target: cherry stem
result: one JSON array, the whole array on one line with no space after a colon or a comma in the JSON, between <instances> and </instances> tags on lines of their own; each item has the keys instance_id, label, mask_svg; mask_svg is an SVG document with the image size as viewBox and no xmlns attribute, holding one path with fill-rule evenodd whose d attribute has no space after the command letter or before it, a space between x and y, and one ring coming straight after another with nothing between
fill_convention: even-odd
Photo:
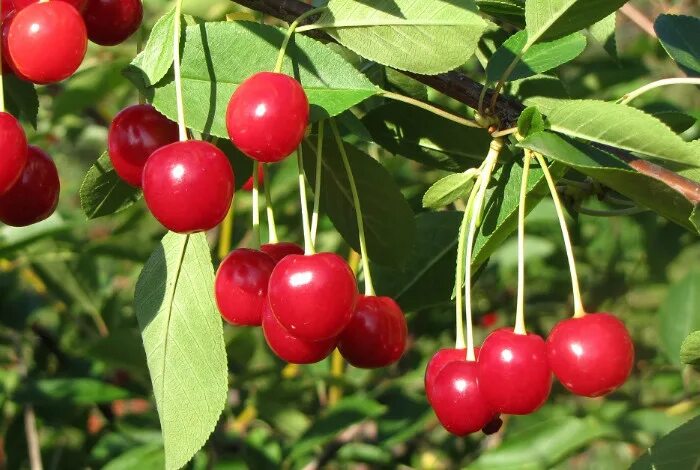
<instances>
[{"instance_id":1,"label":"cherry stem","mask_svg":"<svg viewBox=\"0 0 700 470\"><path fill-rule=\"evenodd\" d=\"M494 90L491 100L490 104L490 108L492 111L494 110L501 91L511 74L522 58L525 53L529 48L532 45L528 42L523 48L515 57L506 69L500 78Z\"/></svg>"},{"instance_id":2,"label":"cherry stem","mask_svg":"<svg viewBox=\"0 0 700 470\"><path fill-rule=\"evenodd\" d=\"M308 11L299 16L289 27L286 33L278 55L274 70L276 74L281 72L287 48L291 39L300 23L306 19L327 9L327 7L322 7L316 8Z\"/></svg>"},{"instance_id":3,"label":"cherry stem","mask_svg":"<svg viewBox=\"0 0 700 470\"><path fill-rule=\"evenodd\" d=\"M186 141L188 137L185 123L184 106L182 87L180 60L181 17L182 0L176 0L175 9L174 25L173 44L173 60L176 100L178 120L179 135L180 141Z\"/></svg>"},{"instance_id":4,"label":"cherry stem","mask_svg":"<svg viewBox=\"0 0 700 470\"><path fill-rule=\"evenodd\" d=\"M366 244L366 240L364 228L364 222L356 182L349 161L343 141L334 119L330 119L330 123L347 175L351 190L357 223L361 257L365 281L365 296L374 296L375 292L372 280Z\"/></svg>"},{"instance_id":5,"label":"cherry stem","mask_svg":"<svg viewBox=\"0 0 700 470\"><path fill-rule=\"evenodd\" d=\"M483 127L474 121L460 117L428 103L399 94L383 90L378 93L385 98L409 104L420 108L451 121L468 127L480 128Z\"/></svg>"},{"instance_id":6,"label":"cherry stem","mask_svg":"<svg viewBox=\"0 0 700 470\"><path fill-rule=\"evenodd\" d=\"M260 229L259 199L259 183L258 179L259 169L256 161L255 163L254 161L252 179L253 179L252 202L252 216L253 246L255 249L259 249L261 244Z\"/></svg>"},{"instance_id":7,"label":"cherry stem","mask_svg":"<svg viewBox=\"0 0 700 470\"><path fill-rule=\"evenodd\" d=\"M660 87L672 85L700 85L700 78L688 78L685 77L681 78L674 78L658 80L643 86L638 89L626 94L616 102L619 104L627 104L641 95L653 89Z\"/></svg>"},{"instance_id":8,"label":"cherry stem","mask_svg":"<svg viewBox=\"0 0 700 470\"><path fill-rule=\"evenodd\" d=\"M234 224L235 210L234 202L233 200L226 217L221 226L219 237L219 241L217 253L220 260L221 260L227 256L231 249L231 244Z\"/></svg>"},{"instance_id":9,"label":"cherry stem","mask_svg":"<svg viewBox=\"0 0 700 470\"><path fill-rule=\"evenodd\" d=\"M516 316L514 334L526 335L525 317L524 310L525 302L524 298L525 284L525 220L528 184L528 180L532 157L531 152L526 150L524 160L520 194L519 199L518 222L518 279L517 302Z\"/></svg>"},{"instance_id":10,"label":"cherry stem","mask_svg":"<svg viewBox=\"0 0 700 470\"><path fill-rule=\"evenodd\" d=\"M278 242L278 238L273 206L273 200L271 194L271 186L269 173L270 171L270 165L265 163L263 173L263 186L266 202L266 210L268 225L268 239L270 244L274 244Z\"/></svg>"},{"instance_id":11,"label":"cherry stem","mask_svg":"<svg viewBox=\"0 0 700 470\"><path fill-rule=\"evenodd\" d=\"M313 243L315 244L317 234L319 219L322 172L322 162L324 138L324 133L325 123L323 120L319 122L317 147L316 152L317 157L316 161L315 176L314 199L311 226L311 234Z\"/></svg>"},{"instance_id":12,"label":"cherry stem","mask_svg":"<svg viewBox=\"0 0 700 470\"><path fill-rule=\"evenodd\" d=\"M303 154L302 145L300 145L297 151L298 173L298 181L299 185L300 199L305 248L305 255L311 255L315 254L315 249L311 234L309 219L307 194L306 189L306 184L303 165Z\"/></svg>"},{"instance_id":13,"label":"cherry stem","mask_svg":"<svg viewBox=\"0 0 700 470\"><path fill-rule=\"evenodd\" d=\"M476 361L474 347L472 305L471 295L471 269L473 254L473 249L478 223L480 219L484 204L486 192L494 169L503 145L501 139L494 139L491 143L489 152L486 158L478 181L479 189L474 201L471 213L465 258L465 284L464 288L465 294L466 320L467 342L467 361Z\"/></svg>"},{"instance_id":14,"label":"cherry stem","mask_svg":"<svg viewBox=\"0 0 700 470\"><path fill-rule=\"evenodd\" d=\"M538 160L548 184L550 190L560 224L568 260L572 284L575 311L574 318L580 318L586 315L586 313L582 302L573 249L562 206L555 184L544 157L538 153L534 153L535 158Z\"/></svg>"},{"instance_id":15,"label":"cherry stem","mask_svg":"<svg viewBox=\"0 0 700 470\"><path fill-rule=\"evenodd\" d=\"M479 189L480 180L477 180L474 185L470 193L460 228L458 243L455 281L456 317L456 334L455 349L466 349L463 317L464 308L463 293L462 289L464 284L465 252L468 225L473 209L474 201Z\"/></svg>"}]
</instances>

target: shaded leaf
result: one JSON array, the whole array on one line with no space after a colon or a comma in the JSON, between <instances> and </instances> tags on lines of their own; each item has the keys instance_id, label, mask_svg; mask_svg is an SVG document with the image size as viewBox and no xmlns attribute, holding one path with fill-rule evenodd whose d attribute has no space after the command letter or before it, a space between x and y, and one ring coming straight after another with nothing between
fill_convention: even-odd
<instances>
[{"instance_id":1,"label":"shaded leaf","mask_svg":"<svg viewBox=\"0 0 700 470\"><path fill-rule=\"evenodd\" d=\"M696 17L681 15L662 14L657 17L654 24L654 29L662 45L667 52L687 74L694 76L700 76L700 19Z\"/></svg>"},{"instance_id":2,"label":"shaded leaf","mask_svg":"<svg viewBox=\"0 0 700 470\"><path fill-rule=\"evenodd\" d=\"M617 13L615 12L592 25L589 29L590 33L597 42L601 44L607 53L613 58L617 58L618 56L616 33L616 27Z\"/></svg>"},{"instance_id":3,"label":"shaded leaf","mask_svg":"<svg viewBox=\"0 0 700 470\"><path fill-rule=\"evenodd\" d=\"M131 206L143 196L141 191L125 182L118 176L112 164L109 156L105 151L90 168L83 181L80 190L81 207L88 220L117 213Z\"/></svg>"},{"instance_id":4,"label":"shaded leaf","mask_svg":"<svg viewBox=\"0 0 700 470\"><path fill-rule=\"evenodd\" d=\"M660 336L662 348L672 363L680 365L680 356L681 346L685 338L694 331L700 330L700 270L694 269L678 282L674 284L669 288L666 299L660 307L658 313L660 325Z\"/></svg>"},{"instance_id":5,"label":"shaded leaf","mask_svg":"<svg viewBox=\"0 0 700 470\"><path fill-rule=\"evenodd\" d=\"M165 465L165 458L162 444L147 444L129 450L123 453L116 458L107 463L102 470L129 470L137 468L150 469L163 468Z\"/></svg>"},{"instance_id":6,"label":"shaded leaf","mask_svg":"<svg viewBox=\"0 0 700 470\"><path fill-rule=\"evenodd\" d=\"M68 378L64 379L42 379L35 381L25 381L12 398L19 403L30 403L36 405L86 405L112 402L112 401L129 397L130 393L123 389L96 379L88 378Z\"/></svg>"},{"instance_id":7,"label":"shaded leaf","mask_svg":"<svg viewBox=\"0 0 700 470\"><path fill-rule=\"evenodd\" d=\"M700 448L697 444L697 437L700 433L700 417L695 417L660 439L635 462L631 465L630 470L661 470L696 469L700 463Z\"/></svg>"},{"instance_id":8,"label":"shaded leaf","mask_svg":"<svg viewBox=\"0 0 700 470\"><path fill-rule=\"evenodd\" d=\"M527 107L521 114L518 120L518 133L524 137L534 133L543 131L545 128L545 124L543 116L536 107Z\"/></svg>"},{"instance_id":9,"label":"shaded leaf","mask_svg":"<svg viewBox=\"0 0 700 470\"><path fill-rule=\"evenodd\" d=\"M525 7L525 13L528 36L528 42L532 44L541 40L550 40L562 37L581 30L603 19L625 4L627 0L527 0Z\"/></svg>"},{"instance_id":10,"label":"shaded leaf","mask_svg":"<svg viewBox=\"0 0 700 470\"><path fill-rule=\"evenodd\" d=\"M13 74L3 74L3 84L7 111L23 121L29 123L32 127L36 129L39 106L38 96L34 85L18 78Z\"/></svg>"}]
</instances>

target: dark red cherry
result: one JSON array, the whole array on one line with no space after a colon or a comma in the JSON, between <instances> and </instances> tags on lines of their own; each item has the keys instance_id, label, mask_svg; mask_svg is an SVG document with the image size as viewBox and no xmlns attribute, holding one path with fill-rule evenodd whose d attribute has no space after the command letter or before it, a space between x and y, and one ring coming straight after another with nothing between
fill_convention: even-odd
<instances>
[{"instance_id":1,"label":"dark red cherry","mask_svg":"<svg viewBox=\"0 0 700 470\"><path fill-rule=\"evenodd\" d=\"M35 83L44 84L59 82L69 77L78 69L85 55L87 46L87 33L81 14L71 5L62 1L49 1L49 2L33 4L17 12L10 22L7 34L7 53L9 57L8 63L20 77L25 78Z\"/></svg>"},{"instance_id":2,"label":"dark red cherry","mask_svg":"<svg viewBox=\"0 0 700 470\"><path fill-rule=\"evenodd\" d=\"M258 187L262 189L264 182L264 164L258 162ZM242 185L241 189L245 191L250 192L254 189L253 178L252 176Z\"/></svg>"},{"instance_id":3,"label":"dark red cherry","mask_svg":"<svg viewBox=\"0 0 700 470\"><path fill-rule=\"evenodd\" d=\"M143 173L143 188L146 204L155 217L169 230L180 233L191 233L213 229L224 219L231 205L234 186L234 174L226 155L214 145L201 141L187 141L174 143L156 150L147 161Z\"/></svg>"},{"instance_id":4,"label":"dark red cherry","mask_svg":"<svg viewBox=\"0 0 700 470\"><path fill-rule=\"evenodd\" d=\"M287 256L292 255L304 255L304 249L295 243L287 242L276 242L278 243L264 244L261 247L261 251L266 253L277 263Z\"/></svg>"},{"instance_id":5,"label":"dark red cherry","mask_svg":"<svg viewBox=\"0 0 700 470\"><path fill-rule=\"evenodd\" d=\"M55 210L59 200L60 184L57 169L54 162L44 151L34 146L29 145L26 164L18 180L4 195L0 196L0 221L10 226L23 227L39 222L49 217Z\"/></svg>"},{"instance_id":6,"label":"dark red cherry","mask_svg":"<svg viewBox=\"0 0 700 470\"><path fill-rule=\"evenodd\" d=\"M309 364L318 362L329 356L331 352L335 349L337 342L336 338L315 342L303 340L293 336L281 325L272 312L267 302L265 302L263 308L263 321L262 326L265 339L269 346L276 355L286 362L297 364Z\"/></svg>"},{"instance_id":7,"label":"dark red cherry","mask_svg":"<svg viewBox=\"0 0 700 470\"><path fill-rule=\"evenodd\" d=\"M141 187L143 169L148 158L154 152L161 147L178 141L178 129L177 124L169 120L149 104L129 106L117 114L110 125L108 137L108 145L109 155L115 170L120 177L132 186Z\"/></svg>"},{"instance_id":8,"label":"dark red cherry","mask_svg":"<svg viewBox=\"0 0 700 470\"><path fill-rule=\"evenodd\" d=\"M5 112L0 112L0 148L2 151L0 158L0 196L8 191L17 181L20 177L28 159L28 149L26 137L21 125L14 116Z\"/></svg>"},{"instance_id":9,"label":"dark red cherry","mask_svg":"<svg viewBox=\"0 0 700 470\"><path fill-rule=\"evenodd\" d=\"M223 260L217 271L215 283L215 296L220 313L226 321L234 325L247 326L260 326L262 322L262 308L267 296L268 282L275 264L269 256L261 251L249 249L236 249Z\"/></svg>"},{"instance_id":10,"label":"dark red cherry","mask_svg":"<svg viewBox=\"0 0 700 470\"><path fill-rule=\"evenodd\" d=\"M634 362L634 345L625 325L616 317L607 313L597 313L558 322L547 339L547 351L550 366L555 375L566 388L575 394L590 397L598 397L611 392L621 386L629 376Z\"/></svg>"},{"instance_id":11,"label":"dark red cherry","mask_svg":"<svg viewBox=\"0 0 700 470\"><path fill-rule=\"evenodd\" d=\"M233 94L228 105L226 118L228 133L234 145L251 158L263 162L277 162L290 155L300 144L309 121L309 104L306 94L298 81L288 75L268 72L260 72L250 77L239 86Z\"/></svg>"},{"instance_id":12,"label":"dark red cherry","mask_svg":"<svg viewBox=\"0 0 700 470\"><path fill-rule=\"evenodd\" d=\"M408 332L406 321L402 310L393 299L386 297L360 296L350 322L339 337L338 349L344 358L352 365L359 368L374 368L385 367L398 361L405 350Z\"/></svg>"},{"instance_id":13,"label":"dark red cherry","mask_svg":"<svg viewBox=\"0 0 700 470\"><path fill-rule=\"evenodd\" d=\"M520 415L534 412L546 402L551 388L551 371L548 365L545 341L539 336L534 334L523 335L514 333L512 329L499 329L490 334L483 343L479 357L479 384L482 392L493 408L500 413Z\"/></svg>"},{"instance_id":14,"label":"dark red cherry","mask_svg":"<svg viewBox=\"0 0 700 470\"><path fill-rule=\"evenodd\" d=\"M331 253L321 253L309 256L291 255L281 260L276 266L271 276L268 291L268 298L272 311L283 326L294 336L309 341L321 341L337 337L350 322L358 297L358 292L354 275L343 258Z\"/></svg>"},{"instance_id":15,"label":"dark red cherry","mask_svg":"<svg viewBox=\"0 0 700 470\"><path fill-rule=\"evenodd\" d=\"M59 0L70 4L78 10L81 14L85 9L88 0ZM40 0L14 0L14 7L16 10L20 10L32 4L39 3ZM3 6L9 0L2 0Z\"/></svg>"},{"instance_id":16,"label":"dark red cherry","mask_svg":"<svg viewBox=\"0 0 700 470\"><path fill-rule=\"evenodd\" d=\"M486 435L491 435L497 433L501 428L503 424L503 420L499 416L494 417L488 424L482 428L482 432Z\"/></svg>"},{"instance_id":17,"label":"dark red cherry","mask_svg":"<svg viewBox=\"0 0 700 470\"><path fill-rule=\"evenodd\" d=\"M448 364L442 369L435 379L431 405L437 417L445 429L454 435L463 436L479 431L491 421L496 413L490 406L480 388L478 380L478 367L476 362L456 361Z\"/></svg>"},{"instance_id":18,"label":"dark red cherry","mask_svg":"<svg viewBox=\"0 0 700 470\"><path fill-rule=\"evenodd\" d=\"M141 24L143 16L142 0L88 0L83 16L86 24L88 37L94 43L105 46L112 46L122 43L138 30Z\"/></svg>"}]
</instances>

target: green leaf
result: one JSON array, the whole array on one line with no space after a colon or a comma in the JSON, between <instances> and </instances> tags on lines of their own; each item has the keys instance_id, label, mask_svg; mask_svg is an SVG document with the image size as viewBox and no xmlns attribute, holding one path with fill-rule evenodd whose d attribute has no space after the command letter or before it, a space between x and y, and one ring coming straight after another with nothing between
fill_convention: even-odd
<instances>
[{"instance_id":1,"label":"green leaf","mask_svg":"<svg viewBox=\"0 0 700 470\"><path fill-rule=\"evenodd\" d=\"M413 212L388 171L378 162L352 145L345 143L349 161L356 181L364 223L369 258L376 263L394 266L403 265L406 261L415 237L415 229ZM327 131L324 142L322 161L321 210L327 213L340 235L359 253L359 237L351 190L345 169L333 135ZM317 157L315 142L306 141L304 145L304 166L308 181L314 186Z\"/></svg>"},{"instance_id":2,"label":"green leaf","mask_svg":"<svg viewBox=\"0 0 700 470\"><path fill-rule=\"evenodd\" d=\"M569 100L558 103L547 115L551 130L567 135L647 155L696 167L700 166L700 144L696 142L686 142L660 121L652 116L630 106L595 100Z\"/></svg>"},{"instance_id":3,"label":"green leaf","mask_svg":"<svg viewBox=\"0 0 700 470\"><path fill-rule=\"evenodd\" d=\"M431 186L425 194L423 198L423 207L437 209L447 206L455 201L468 195L474 185L474 180L478 174L478 170L472 169L464 173L452 174L441 179Z\"/></svg>"},{"instance_id":4,"label":"green leaf","mask_svg":"<svg viewBox=\"0 0 700 470\"><path fill-rule=\"evenodd\" d=\"M173 43L174 29L175 9L173 8L156 22L151 32L145 47L142 52L134 60L132 64L142 70L147 80L146 85L151 86L157 84L167 74L173 63Z\"/></svg>"},{"instance_id":5,"label":"green leaf","mask_svg":"<svg viewBox=\"0 0 700 470\"><path fill-rule=\"evenodd\" d=\"M120 399L128 398L131 394L124 389L108 384L100 380L88 378L68 378L66 379L42 379L35 381L26 381L17 391L13 397L14 401L21 403L31 403L37 405L87 405L111 402Z\"/></svg>"},{"instance_id":6,"label":"green leaf","mask_svg":"<svg viewBox=\"0 0 700 470\"><path fill-rule=\"evenodd\" d=\"M123 453L116 458L107 463L102 470L131 470L136 468L151 469L163 468L165 465L165 459L163 451L163 446L160 444L147 444L129 450Z\"/></svg>"},{"instance_id":7,"label":"green leaf","mask_svg":"<svg viewBox=\"0 0 700 470\"><path fill-rule=\"evenodd\" d=\"M700 18L682 15L663 14L658 16L654 24L654 28L662 45L667 52L689 76L700 76Z\"/></svg>"},{"instance_id":8,"label":"green leaf","mask_svg":"<svg viewBox=\"0 0 700 470\"><path fill-rule=\"evenodd\" d=\"M488 150L491 138L488 133L481 129L467 127L446 120L426 111L407 104L391 102L372 110L363 118L363 122L376 142L390 152L418 162L431 167L453 172L463 171L474 166L478 162L482 161Z\"/></svg>"},{"instance_id":9,"label":"green leaf","mask_svg":"<svg viewBox=\"0 0 700 470\"><path fill-rule=\"evenodd\" d=\"M686 337L681 346L680 355L680 359L682 363L692 365L697 367L700 366L700 331L695 331Z\"/></svg>"},{"instance_id":10,"label":"green leaf","mask_svg":"<svg viewBox=\"0 0 700 470\"><path fill-rule=\"evenodd\" d=\"M142 197L142 193L139 189L129 185L118 176L112 165L109 155L105 151L90 168L83 181L80 190L81 207L88 219L92 219L117 213L131 206Z\"/></svg>"},{"instance_id":11,"label":"green leaf","mask_svg":"<svg viewBox=\"0 0 700 470\"><path fill-rule=\"evenodd\" d=\"M670 287L665 300L659 309L660 333L661 344L664 351L672 363L680 365L680 356L681 346L685 338L691 333L700 329L700 269L694 269L681 280Z\"/></svg>"},{"instance_id":12,"label":"green leaf","mask_svg":"<svg viewBox=\"0 0 700 470\"><path fill-rule=\"evenodd\" d=\"M532 44L538 41L556 39L581 30L603 19L625 4L627 0L527 0L525 4L525 13L528 36L528 43Z\"/></svg>"},{"instance_id":13,"label":"green leaf","mask_svg":"<svg viewBox=\"0 0 700 470\"><path fill-rule=\"evenodd\" d=\"M660 439L635 462L631 465L630 470L662 470L693 469L697 468L700 461L700 446L698 446L697 438L700 433L700 417L695 417Z\"/></svg>"},{"instance_id":14,"label":"green leaf","mask_svg":"<svg viewBox=\"0 0 700 470\"><path fill-rule=\"evenodd\" d=\"M329 0L327 9L314 25L324 29L342 44L367 59L401 70L431 75L447 72L464 64L473 54L481 37L489 23L480 17L474 0L461 0L458 4L448 0L376 0L372 2L362 2L354 0Z\"/></svg>"},{"instance_id":15,"label":"green leaf","mask_svg":"<svg viewBox=\"0 0 700 470\"><path fill-rule=\"evenodd\" d=\"M521 114L518 120L518 132L520 135L525 137L534 133L543 131L545 128L545 124L543 116L536 107L527 107Z\"/></svg>"},{"instance_id":16,"label":"green leaf","mask_svg":"<svg viewBox=\"0 0 700 470\"><path fill-rule=\"evenodd\" d=\"M36 129L39 106L38 96L34 85L18 78L13 74L3 74L3 84L7 111L23 121L28 123Z\"/></svg>"},{"instance_id":17,"label":"green leaf","mask_svg":"<svg viewBox=\"0 0 700 470\"><path fill-rule=\"evenodd\" d=\"M616 58L618 57L616 34L617 13L615 12L589 27L589 30L594 39L603 46L605 50L611 57Z\"/></svg>"},{"instance_id":18,"label":"green leaf","mask_svg":"<svg viewBox=\"0 0 700 470\"><path fill-rule=\"evenodd\" d=\"M181 63L186 122L188 127L196 131L228 139L225 121L226 111L231 95L241 83L255 73L272 70L285 34L279 28L248 22L215 22L186 27L186 39L182 52ZM298 78L306 91L311 105L312 120L336 115L375 94L377 90L369 80L326 45L304 36L298 35L288 49L283 72ZM154 87L147 87L143 73L138 67L139 57L126 72L128 76L162 114L173 120L177 119L175 88L171 72Z\"/></svg>"},{"instance_id":19,"label":"green leaf","mask_svg":"<svg viewBox=\"0 0 700 470\"><path fill-rule=\"evenodd\" d=\"M640 205L651 209L672 221L690 230L695 230L689 219L695 206L679 192L656 179L639 173L613 155L585 144L548 132L540 132L529 136L518 145L533 150L575 169L579 172L596 180L620 193Z\"/></svg>"},{"instance_id":20,"label":"green leaf","mask_svg":"<svg viewBox=\"0 0 700 470\"><path fill-rule=\"evenodd\" d=\"M580 33L574 33L553 41L534 45L527 50L509 76L509 81L527 78L551 70L576 58L583 52L587 43L586 37ZM528 37L526 31L519 31L504 42L489 60L486 70L487 79L492 82L498 81L514 59L525 47Z\"/></svg>"},{"instance_id":21,"label":"green leaf","mask_svg":"<svg viewBox=\"0 0 700 470\"><path fill-rule=\"evenodd\" d=\"M525 0L475 0L480 11L494 17L498 17L519 27L524 27Z\"/></svg>"},{"instance_id":22,"label":"green leaf","mask_svg":"<svg viewBox=\"0 0 700 470\"><path fill-rule=\"evenodd\" d=\"M223 336L222 322L214 301L214 271L205 234L183 235L168 233L146 263L136 285L134 305L142 336L165 444L166 467L173 470L184 466L204 444L215 427L226 401L228 381L227 361Z\"/></svg>"}]
</instances>

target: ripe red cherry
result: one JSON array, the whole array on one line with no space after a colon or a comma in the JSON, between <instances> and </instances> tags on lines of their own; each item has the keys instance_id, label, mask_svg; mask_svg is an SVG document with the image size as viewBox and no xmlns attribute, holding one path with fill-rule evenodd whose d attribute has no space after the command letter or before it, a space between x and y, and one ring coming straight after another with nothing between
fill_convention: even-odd
<instances>
[{"instance_id":1,"label":"ripe red cherry","mask_svg":"<svg viewBox=\"0 0 700 470\"><path fill-rule=\"evenodd\" d=\"M57 169L54 162L44 151L34 146L28 146L27 162L18 180L4 195L0 196L0 221L11 226L21 227L30 225L46 219L55 211L59 198L60 186Z\"/></svg>"},{"instance_id":2,"label":"ripe red cherry","mask_svg":"<svg viewBox=\"0 0 700 470\"><path fill-rule=\"evenodd\" d=\"M431 402L432 392L435 380L437 376L448 363L462 361L466 361L467 355L467 349L443 348L436 352L430 360L426 368L424 381L426 394L429 403Z\"/></svg>"},{"instance_id":3,"label":"ripe red cherry","mask_svg":"<svg viewBox=\"0 0 700 470\"><path fill-rule=\"evenodd\" d=\"M149 104L131 106L124 109L116 115L110 126L108 137L108 147L110 158L115 170L121 179L133 186L141 187L143 169L148 158L154 152L161 147L178 141L178 129L177 124L169 120Z\"/></svg>"},{"instance_id":4,"label":"ripe red cherry","mask_svg":"<svg viewBox=\"0 0 700 470\"><path fill-rule=\"evenodd\" d=\"M309 121L309 102L301 85L293 78L285 74L262 72L252 76L240 85L233 94L228 105L226 118L228 133L234 145L251 158L263 162L277 162L290 155L300 144Z\"/></svg>"},{"instance_id":5,"label":"ripe red cherry","mask_svg":"<svg viewBox=\"0 0 700 470\"><path fill-rule=\"evenodd\" d=\"M290 255L279 262L271 275L268 292L268 297L272 311L283 326L294 336L309 341L321 341L337 337L350 322L357 300L358 292L354 276L347 263L340 257L330 252L308 256Z\"/></svg>"},{"instance_id":6,"label":"ripe red cherry","mask_svg":"<svg viewBox=\"0 0 700 470\"><path fill-rule=\"evenodd\" d=\"M385 367L398 361L405 350L408 332L406 321L402 310L393 299L386 297L360 296L350 322L340 335L338 347L343 357L352 365L359 368L374 368Z\"/></svg>"},{"instance_id":7,"label":"ripe red cherry","mask_svg":"<svg viewBox=\"0 0 700 470\"><path fill-rule=\"evenodd\" d=\"M295 337L285 328L280 323L272 312L267 301L263 307L263 321L262 326L265 339L270 348L278 357L287 362L297 364L310 364L318 362L328 357L335 348L337 344L337 339L335 338L319 341L308 341Z\"/></svg>"},{"instance_id":8,"label":"ripe red cherry","mask_svg":"<svg viewBox=\"0 0 700 470\"><path fill-rule=\"evenodd\" d=\"M454 435L462 436L479 431L491 422L496 413L486 400L479 386L477 362L457 361L448 364L442 369L435 379L431 405L436 415L445 429Z\"/></svg>"},{"instance_id":9,"label":"ripe red cherry","mask_svg":"<svg viewBox=\"0 0 700 470\"><path fill-rule=\"evenodd\" d=\"M273 260L266 254L260 251L248 249L237 249L232 252L223 260L216 274L215 289L216 302L223 318L231 324L243 326L260 326L262 322L262 308L267 296L268 282L275 264Z\"/></svg>"},{"instance_id":10,"label":"ripe red cherry","mask_svg":"<svg viewBox=\"0 0 700 470\"><path fill-rule=\"evenodd\" d=\"M5 18L16 8L13 0L3 0L2 3L0 10L0 19L4 21Z\"/></svg>"},{"instance_id":11,"label":"ripe red cherry","mask_svg":"<svg viewBox=\"0 0 700 470\"><path fill-rule=\"evenodd\" d=\"M623 323L616 317L607 313L596 313L562 321L555 326L547 340L547 350L549 363L555 375L566 388L575 394L590 397L598 397L611 392L622 385L630 374L634 359L634 346L631 338Z\"/></svg>"},{"instance_id":12,"label":"ripe red cherry","mask_svg":"<svg viewBox=\"0 0 700 470\"><path fill-rule=\"evenodd\" d=\"M28 148L25 133L16 118L8 113L0 112L0 149L2 149L2 155L0 158L0 195L4 194L17 182L27 162L28 156Z\"/></svg>"},{"instance_id":13,"label":"ripe red cherry","mask_svg":"<svg viewBox=\"0 0 700 470\"><path fill-rule=\"evenodd\" d=\"M258 187L262 189L264 182L264 166L262 163L258 163ZM252 176L242 185L241 189L245 191L250 192L254 189L253 178Z\"/></svg>"},{"instance_id":14,"label":"ripe red cherry","mask_svg":"<svg viewBox=\"0 0 700 470\"><path fill-rule=\"evenodd\" d=\"M141 24L143 16L143 8L141 0L88 0L83 16L86 24L89 39L94 43L105 46L112 46L122 43L138 30Z\"/></svg>"},{"instance_id":15,"label":"ripe red cherry","mask_svg":"<svg viewBox=\"0 0 700 470\"><path fill-rule=\"evenodd\" d=\"M85 55L87 46L87 34L85 25L79 12L71 5L62 1L49 1L51 2L32 4L17 12L11 20L7 33L7 52L9 56L8 64L22 77L39 84L59 82L69 77L78 69Z\"/></svg>"},{"instance_id":16,"label":"ripe red cherry","mask_svg":"<svg viewBox=\"0 0 700 470\"><path fill-rule=\"evenodd\" d=\"M547 359L545 342L540 336L533 334L520 335L515 333L510 329L499 329L490 334L483 343L479 358L479 384L482 392L493 408L500 413L519 415L531 413L541 407L548 398L551 387L551 372Z\"/></svg>"},{"instance_id":17,"label":"ripe red cherry","mask_svg":"<svg viewBox=\"0 0 700 470\"><path fill-rule=\"evenodd\" d=\"M60 0L72 5L74 7L80 12L82 13L85 9L88 0ZM14 8L18 11L32 4L35 4L39 2L39 0L14 0ZM4 8L4 4L9 0L3 0L3 10ZM12 0L9 1L12 3Z\"/></svg>"},{"instance_id":18,"label":"ripe red cherry","mask_svg":"<svg viewBox=\"0 0 700 470\"><path fill-rule=\"evenodd\" d=\"M292 255L304 255L304 249L298 245L290 242L277 242L279 243L263 244L260 249L267 254L277 263L287 256Z\"/></svg>"},{"instance_id":19,"label":"ripe red cherry","mask_svg":"<svg viewBox=\"0 0 700 470\"><path fill-rule=\"evenodd\" d=\"M143 188L146 204L155 217L169 230L180 233L192 233L212 229L224 219L232 202L234 183L234 173L226 156L220 149L209 143L201 141L186 141L173 143L155 151L147 161L143 173Z\"/></svg>"}]
</instances>

